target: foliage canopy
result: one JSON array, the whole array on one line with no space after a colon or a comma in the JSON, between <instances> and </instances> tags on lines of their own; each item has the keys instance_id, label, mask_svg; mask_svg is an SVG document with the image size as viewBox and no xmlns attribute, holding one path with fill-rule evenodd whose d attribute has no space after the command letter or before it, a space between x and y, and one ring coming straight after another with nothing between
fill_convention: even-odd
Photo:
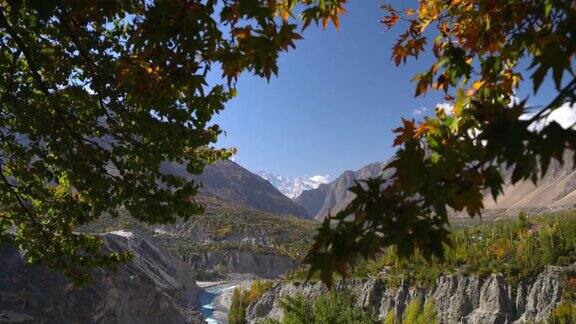
<instances>
[{"instance_id":1,"label":"foliage canopy","mask_svg":"<svg viewBox=\"0 0 576 324\"><path fill-rule=\"evenodd\" d=\"M420 121L403 120L403 125L394 131L397 135L393 145L400 147L387 168L394 170L390 179L377 178L359 182L350 189L357 197L343 211L325 220L306 259L311 266L311 274L319 271L324 282L331 284L333 273L347 275L358 261L364 258L374 258L390 246L395 246L401 257L411 256L418 250L425 258L442 257L445 245L450 245L447 227L449 210L464 211L471 216L479 216L483 207L483 192L490 192L495 200L502 193L503 185L502 169L512 170L512 183L524 180L536 181L545 174L552 160L563 162L564 151L576 149L576 133L573 128L564 129L558 123L545 120L553 110L563 105L572 105L576 100L576 80L572 68L576 45L576 7L573 1L547 0L543 1L521 0L502 1L486 0L419 1L419 7L400 10L390 5L383 5L386 15L382 21L388 29L401 22L407 27L392 48L392 59L396 65L405 64L409 58L417 58L426 50L431 50L435 60L429 69L415 76L417 97L431 90L443 91L447 100L454 106L450 112L437 108L436 115ZM535 93L550 72L558 95L544 107L527 107L527 98L513 99L522 80L530 82ZM523 63L529 63L529 69L523 68Z\"/></svg>"},{"instance_id":2,"label":"foliage canopy","mask_svg":"<svg viewBox=\"0 0 576 324\"><path fill-rule=\"evenodd\" d=\"M100 1L34 0L0 0L0 235L26 251L29 262L42 262L77 279L85 279L85 269L93 266L114 265L126 255L100 255L98 238L90 235L75 233L75 228L106 214L116 218L122 209L137 219L150 224L172 222L179 217L186 219L203 208L193 199L199 186L178 176L161 173L163 163L183 163L190 174L199 174L208 163L228 157L232 151L211 147L222 130L210 122L213 115L224 108L224 103L235 95L235 81L245 71L268 79L278 72L277 60L280 52L289 50L300 37L296 29L316 23L337 25L345 0L185 0L151 1L129 0ZM218 67L227 81L222 84L207 84L207 74ZM292 12L301 12L301 21L292 16Z\"/></svg>"}]
</instances>

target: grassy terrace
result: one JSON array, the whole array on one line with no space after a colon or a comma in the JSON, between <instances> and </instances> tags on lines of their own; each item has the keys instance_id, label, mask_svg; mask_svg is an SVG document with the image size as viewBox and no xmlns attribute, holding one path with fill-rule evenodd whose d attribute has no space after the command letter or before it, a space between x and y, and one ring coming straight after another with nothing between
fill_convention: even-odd
<instances>
[{"instance_id":1,"label":"grassy terrace","mask_svg":"<svg viewBox=\"0 0 576 324\"><path fill-rule=\"evenodd\" d=\"M434 282L439 275L454 273L486 275L492 273L502 273L512 285L542 271L546 265L566 265L576 261L576 211L554 213L531 217L520 216L512 220L505 220L467 226L455 229L452 235L453 247L447 247L444 261L436 259L430 264L418 255L404 261L398 258L392 247L376 259L364 262L354 269L353 276L358 277L378 276L380 274L383 280L392 285L397 285L403 280L416 285L428 285ZM305 278L306 269L301 269L287 276L287 280L299 280Z\"/></svg>"}]
</instances>

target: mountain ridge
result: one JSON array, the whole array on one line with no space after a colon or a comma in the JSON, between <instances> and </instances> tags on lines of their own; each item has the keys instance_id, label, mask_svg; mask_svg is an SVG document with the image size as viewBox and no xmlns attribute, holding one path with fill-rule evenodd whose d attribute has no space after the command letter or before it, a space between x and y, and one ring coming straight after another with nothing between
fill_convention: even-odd
<instances>
[{"instance_id":1,"label":"mountain ridge","mask_svg":"<svg viewBox=\"0 0 576 324\"><path fill-rule=\"evenodd\" d=\"M343 172L340 176L330 183L321 185L316 189L303 191L299 196L294 199L296 203L305 208L309 215L317 220L321 220L329 214L334 214L346 207L352 200L354 196L348 189L353 185L356 180L366 179L380 175L382 173L382 169L386 162L373 162L355 171L348 170Z\"/></svg>"},{"instance_id":2,"label":"mountain ridge","mask_svg":"<svg viewBox=\"0 0 576 324\"><path fill-rule=\"evenodd\" d=\"M324 176L318 175L310 177L290 177L278 175L270 172L262 171L255 172L255 174L260 176L269 182L283 194L289 198L294 199L302 192L305 190L315 189L322 184L328 183L329 176L325 175Z\"/></svg>"},{"instance_id":3,"label":"mountain ridge","mask_svg":"<svg viewBox=\"0 0 576 324\"><path fill-rule=\"evenodd\" d=\"M284 195L271 184L267 181L259 176L249 171L235 162L228 160L219 161L207 166L201 175L190 175L186 170L184 165L168 164L162 165L162 172L169 174L175 174L191 180L195 180L202 184L199 194L207 194L212 195L262 211L278 215L293 215L302 218L309 218L308 214L304 208L300 206Z\"/></svg>"},{"instance_id":4,"label":"mountain ridge","mask_svg":"<svg viewBox=\"0 0 576 324\"><path fill-rule=\"evenodd\" d=\"M502 195L495 201L488 192L484 195L484 216L491 217L497 217L514 215L521 211L532 213L570 209L576 208L576 170L574 170L576 154L567 150L564 155L565 164L561 164L556 161L551 162L547 173L536 185L529 181L521 181L513 185L511 181L512 170L504 169L502 174L504 182ZM384 175L381 170L387 162L376 162L367 165L355 171L346 171L333 181L312 190L303 191L294 201L306 209L309 215L317 220L321 220L329 214L334 214L345 208L352 200L355 195L348 190L356 180L379 176L388 177L392 174L393 170L386 170ZM465 217L465 213L453 213L457 217Z\"/></svg>"}]
</instances>

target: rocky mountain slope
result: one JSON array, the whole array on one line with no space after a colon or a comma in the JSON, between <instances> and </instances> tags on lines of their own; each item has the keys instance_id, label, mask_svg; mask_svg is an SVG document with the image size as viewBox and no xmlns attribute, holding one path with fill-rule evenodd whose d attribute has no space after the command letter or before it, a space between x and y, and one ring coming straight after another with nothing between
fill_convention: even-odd
<instances>
[{"instance_id":1,"label":"rocky mountain slope","mask_svg":"<svg viewBox=\"0 0 576 324\"><path fill-rule=\"evenodd\" d=\"M378 162L367 165L356 171L346 171L333 181L327 184L321 184L317 189L303 191L299 196L294 199L296 203L305 208L308 214L316 219L322 219L330 213L332 214L336 213L345 207L355 196L347 190L353 185L355 180L361 179L365 179L381 175L384 162Z\"/></svg>"},{"instance_id":2,"label":"rocky mountain slope","mask_svg":"<svg viewBox=\"0 0 576 324\"><path fill-rule=\"evenodd\" d=\"M266 180L259 176L250 172L233 161L227 160L219 161L206 167L203 173L199 176L192 176L187 173L184 166L180 165L166 164L162 166L162 172L170 174L176 174L193 179L199 180L202 184L201 194L205 194L216 196L245 206L251 208L278 215L292 215L304 218L308 217L306 210L285 196Z\"/></svg>"},{"instance_id":3,"label":"rocky mountain slope","mask_svg":"<svg viewBox=\"0 0 576 324\"><path fill-rule=\"evenodd\" d=\"M418 299L423 305L426 301L433 300L439 318L442 323L501 323L524 322L545 322L556 304L561 300L566 281L566 275L574 271L574 267L549 267L532 280L523 282L514 287L506 283L503 277L495 274L485 277L458 275L441 276L432 287L427 288L412 286L403 283L398 287L387 287L377 279L351 280L339 283L335 289L348 291L355 295L358 307L369 307L375 310L378 319L383 320L389 312L393 310L398 318L402 318L404 312L411 301ZM326 287L320 283L303 283L294 282L274 285L273 289L267 292L255 303L249 306L247 310L248 323L260 323L264 318L281 319L284 313L279 303L283 296L292 296L301 295L307 300L313 300L326 292Z\"/></svg>"},{"instance_id":4,"label":"rocky mountain slope","mask_svg":"<svg viewBox=\"0 0 576 324\"><path fill-rule=\"evenodd\" d=\"M551 162L548 174L535 185L530 181L524 181L511 185L511 170L504 170L504 177L505 182L504 194L494 201L490 194L486 194L484 202L486 209L484 213L487 217L509 216L517 214L521 210L533 214L566 209L573 209L576 205L576 170L574 170L574 152L565 152L565 162L562 166L559 162ZM309 215L317 219L322 219L329 213L333 214L343 209L355 196L347 190L357 180L382 175L382 168L386 162L370 164L356 171L346 171L340 177L329 183L312 190L303 191L294 201L306 209Z\"/></svg>"},{"instance_id":5,"label":"rocky mountain slope","mask_svg":"<svg viewBox=\"0 0 576 324\"><path fill-rule=\"evenodd\" d=\"M485 200L485 207L493 213L499 212L509 214L514 214L521 210L526 210L533 213L552 210L573 209L576 205L576 170L574 170L574 152L567 151L564 156L565 163L562 165L557 162L552 162L546 175L536 185L530 181L525 181L512 185L510 180L511 176L511 171L505 172L505 179L504 194L495 202L488 194Z\"/></svg>"},{"instance_id":6,"label":"rocky mountain slope","mask_svg":"<svg viewBox=\"0 0 576 324\"><path fill-rule=\"evenodd\" d=\"M75 286L59 273L51 271L41 265L29 265L24 262L24 256L16 249L5 244L0 246L0 322L19 323L203 323L202 317L194 305L198 289L191 276L180 263L168 257L145 239L126 232L102 235L107 251L130 251L134 256L132 261L119 267L117 272L98 270L93 271L91 284L80 287Z\"/></svg>"},{"instance_id":7,"label":"rocky mountain slope","mask_svg":"<svg viewBox=\"0 0 576 324\"><path fill-rule=\"evenodd\" d=\"M309 177L288 177L270 173L271 172L259 171L255 173L260 176L269 182L282 193L289 198L293 199L300 195L304 191L318 188L319 185L323 184L328 183L328 176L318 176L320 175Z\"/></svg>"}]
</instances>

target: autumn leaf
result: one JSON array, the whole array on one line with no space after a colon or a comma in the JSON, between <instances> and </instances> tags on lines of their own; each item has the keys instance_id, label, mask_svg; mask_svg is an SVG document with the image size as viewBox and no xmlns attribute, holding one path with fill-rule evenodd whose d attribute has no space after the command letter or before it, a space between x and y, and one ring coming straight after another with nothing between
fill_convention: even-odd
<instances>
[{"instance_id":1,"label":"autumn leaf","mask_svg":"<svg viewBox=\"0 0 576 324\"><path fill-rule=\"evenodd\" d=\"M403 61L405 64L407 56L409 55L409 51L407 47L401 44L397 43L393 48L392 53L392 57L394 61L396 66L400 65Z\"/></svg>"},{"instance_id":2,"label":"autumn leaf","mask_svg":"<svg viewBox=\"0 0 576 324\"><path fill-rule=\"evenodd\" d=\"M389 30L391 28L399 21L400 17L395 13L393 12L383 18L381 22L386 25Z\"/></svg>"},{"instance_id":3,"label":"autumn leaf","mask_svg":"<svg viewBox=\"0 0 576 324\"><path fill-rule=\"evenodd\" d=\"M470 88L467 90L466 94L469 96L471 96L475 94L485 83L485 81L483 80L477 80L475 81L474 81Z\"/></svg>"},{"instance_id":4,"label":"autumn leaf","mask_svg":"<svg viewBox=\"0 0 576 324\"><path fill-rule=\"evenodd\" d=\"M416 132L415 121L413 120L409 120L402 118L403 127L400 127L393 130L393 132L398 134L394 141L394 142L393 146L397 146L402 144L407 141L411 140L415 138Z\"/></svg>"}]
</instances>

